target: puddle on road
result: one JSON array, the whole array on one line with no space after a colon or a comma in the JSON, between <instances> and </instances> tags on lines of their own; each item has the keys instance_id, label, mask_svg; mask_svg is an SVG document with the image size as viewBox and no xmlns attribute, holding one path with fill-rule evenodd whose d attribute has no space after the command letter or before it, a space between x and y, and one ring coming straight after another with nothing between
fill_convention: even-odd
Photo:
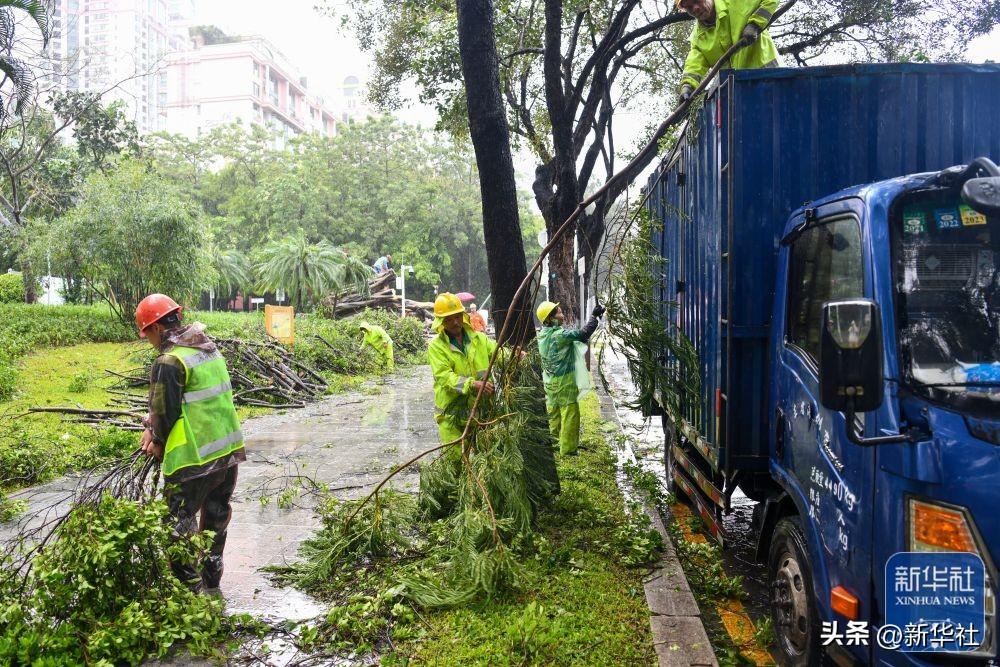
<instances>
[{"instance_id":1,"label":"puddle on road","mask_svg":"<svg viewBox=\"0 0 1000 667\"><path fill-rule=\"evenodd\" d=\"M386 424L388 421L391 405L390 403L376 403L368 407L362 419L362 424L366 426L377 426Z\"/></svg>"}]
</instances>

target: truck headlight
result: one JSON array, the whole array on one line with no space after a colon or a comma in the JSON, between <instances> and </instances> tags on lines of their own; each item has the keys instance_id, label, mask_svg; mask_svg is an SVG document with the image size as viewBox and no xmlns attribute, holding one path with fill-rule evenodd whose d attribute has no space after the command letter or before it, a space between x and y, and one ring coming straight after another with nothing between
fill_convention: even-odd
<instances>
[{"instance_id":1,"label":"truck headlight","mask_svg":"<svg viewBox=\"0 0 1000 667\"><path fill-rule=\"evenodd\" d=\"M992 562L975 526L972 517L966 508L937 503L910 497L908 501L908 549L915 552L964 552L975 553L986 563ZM991 568L987 566L985 582L986 587L984 605L986 618L985 639L977 650L960 654L967 656L994 656L996 651L996 603Z\"/></svg>"}]
</instances>

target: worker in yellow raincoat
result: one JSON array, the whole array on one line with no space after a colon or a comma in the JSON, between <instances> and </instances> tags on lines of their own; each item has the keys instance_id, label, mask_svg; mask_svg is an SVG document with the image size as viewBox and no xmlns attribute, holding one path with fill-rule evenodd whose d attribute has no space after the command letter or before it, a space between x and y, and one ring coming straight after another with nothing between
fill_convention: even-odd
<instances>
[{"instance_id":1,"label":"worker in yellow raincoat","mask_svg":"<svg viewBox=\"0 0 1000 667\"><path fill-rule=\"evenodd\" d=\"M392 339L382 326L362 322L359 327L363 333L362 347L368 346L374 350L383 370L390 372L394 371L394 347Z\"/></svg>"},{"instance_id":2,"label":"worker in yellow raincoat","mask_svg":"<svg viewBox=\"0 0 1000 667\"><path fill-rule=\"evenodd\" d=\"M696 23L690 37L691 47L685 63L681 81L680 96L682 102L689 97L709 70L731 46L742 38L746 38L750 45L738 51L728 64L735 69L752 69L778 66L778 54L775 44L765 28L778 6L778 0L676 0L677 7L695 17Z\"/></svg>"},{"instance_id":3,"label":"worker in yellow raincoat","mask_svg":"<svg viewBox=\"0 0 1000 667\"><path fill-rule=\"evenodd\" d=\"M593 334L605 309L599 304L593 309L591 317L582 329L570 329L563 326L564 318L558 303L545 301L536 309L536 314L542 325L537 337L541 359L550 431L553 437L558 440L560 453L564 455L575 455L579 446L580 426L579 399L583 393L591 388L589 372L586 366L585 356L589 339Z\"/></svg>"},{"instance_id":4,"label":"worker in yellow raincoat","mask_svg":"<svg viewBox=\"0 0 1000 667\"><path fill-rule=\"evenodd\" d=\"M436 334L429 346L428 357L434 380L435 416L442 444L452 442L461 437L465 425L463 417L471 407L473 399L482 387L486 394L493 394L494 387L485 374L497 343L483 334L473 330L463 304L453 293L440 293L435 301L432 329Z\"/></svg>"}]
</instances>

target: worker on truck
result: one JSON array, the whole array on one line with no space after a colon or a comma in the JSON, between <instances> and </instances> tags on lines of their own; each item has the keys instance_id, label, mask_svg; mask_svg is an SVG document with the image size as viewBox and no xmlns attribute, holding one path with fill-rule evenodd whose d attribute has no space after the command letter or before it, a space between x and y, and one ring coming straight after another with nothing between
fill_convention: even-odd
<instances>
[{"instance_id":1,"label":"worker on truck","mask_svg":"<svg viewBox=\"0 0 1000 667\"><path fill-rule=\"evenodd\" d=\"M587 344L597 327L599 319L606 310L598 303L593 310L591 317L582 329L570 329L563 326L564 316L558 304L546 300L536 309L536 316L542 325L537 338L541 358L550 432L558 441L561 455L576 455L579 446L580 422L579 396L590 387L590 380L585 358Z\"/></svg>"},{"instance_id":2,"label":"worker on truck","mask_svg":"<svg viewBox=\"0 0 1000 667\"><path fill-rule=\"evenodd\" d=\"M682 102L688 99L711 67L715 65L727 50L742 38L751 43L736 53L729 62L733 69L753 69L778 66L778 52L772 39L765 28L778 5L777 0L677 0L676 6L694 17L697 21L690 37L691 47L685 63L681 81L680 98Z\"/></svg>"},{"instance_id":3,"label":"worker on truck","mask_svg":"<svg viewBox=\"0 0 1000 667\"><path fill-rule=\"evenodd\" d=\"M223 573L223 555L231 513L230 501L236 483L238 464L246 460L243 437L233 401L233 394L225 359L199 323L181 326L182 307L164 294L150 294L138 304L135 315L140 337L145 338L159 353L150 371L149 411L141 438L141 451L162 462L166 497L175 535L184 537L206 529L214 532L213 544L200 572L189 564L171 562L171 568L176 576L197 591L218 589Z\"/></svg>"},{"instance_id":4,"label":"worker on truck","mask_svg":"<svg viewBox=\"0 0 1000 667\"><path fill-rule=\"evenodd\" d=\"M435 301L432 329L436 334L428 347L428 357L434 380L435 416L442 444L458 440L462 435L467 415L473 399L482 388L485 394L493 394L494 386L486 376L491 356L496 348L496 343L484 334L473 330L469 317L461 301L452 293L445 292L438 295Z\"/></svg>"}]
</instances>

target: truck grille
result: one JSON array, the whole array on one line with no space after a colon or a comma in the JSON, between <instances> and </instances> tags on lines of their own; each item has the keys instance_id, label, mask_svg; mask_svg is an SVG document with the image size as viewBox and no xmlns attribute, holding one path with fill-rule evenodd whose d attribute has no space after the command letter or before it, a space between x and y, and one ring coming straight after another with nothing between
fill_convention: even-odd
<instances>
[{"instance_id":1,"label":"truck grille","mask_svg":"<svg viewBox=\"0 0 1000 667\"><path fill-rule=\"evenodd\" d=\"M947 244L949 245L932 245L910 246L905 248L905 265L907 277L916 279L912 287L921 290L954 290L969 284L976 271L976 259L979 246Z\"/></svg>"}]
</instances>

